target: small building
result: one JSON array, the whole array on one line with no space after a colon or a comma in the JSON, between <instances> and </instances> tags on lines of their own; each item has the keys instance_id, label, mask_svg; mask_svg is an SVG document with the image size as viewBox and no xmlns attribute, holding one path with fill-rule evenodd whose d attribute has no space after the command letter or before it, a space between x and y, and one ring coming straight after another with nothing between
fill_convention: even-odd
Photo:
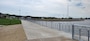
<instances>
[{"instance_id":1,"label":"small building","mask_svg":"<svg viewBox=\"0 0 90 41\"><path fill-rule=\"evenodd\" d=\"M31 19L42 19L42 17L31 17Z\"/></svg>"},{"instance_id":2,"label":"small building","mask_svg":"<svg viewBox=\"0 0 90 41\"><path fill-rule=\"evenodd\" d=\"M4 17L3 16L2 12L1 14L0 12L0 18Z\"/></svg>"},{"instance_id":3,"label":"small building","mask_svg":"<svg viewBox=\"0 0 90 41\"><path fill-rule=\"evenodd\" d=\"M10 18L10 15L9 14L5 14L6 19L7 18Z\"/></svg>"},{"instance_id":4,"label":"small building","mask_svg":"<svg viewBox=\"0 0 90 41\"><path fill-rule=\"evenodd\" d=\"M16 18L16 15L9 15L9 18L12 19Z\"/></svg>"},{"instance_id":5,"label":"small building","mask_svg":"<svg viewBox=\"0 0 90 41\"><path fill-rule=\"evenodd\" d=\"M21 19L23 16L18 15L14 17L18 18L16 19Z\"/></svg>"},{"instance_id":6,"label":"small building","mask_svg":"<svg viewBox=\"0 0 90 41\"><path fill-rule=\"evenodd\" d=\"M6 14L0 13L0 18L9 18L9 14Z\"/></svg>"},{"instance_id":7,"label":"small building","mask_svg":"<svg viewBox=\"0 0 90 41\"><path fill-rule=\"evenodd\" d=\"M41 17L41 19L44 19L44 17Z\"/></svg>"},{"instance_id":8,"label":"small building","mask_svg":"<svg viewBox=\"0 0 90 41\"><path fill-rule=\"evenodd\" d=\"M22 19L31 19L31 16L22 16L21 20Z\"/></svg>"}]
</instances>

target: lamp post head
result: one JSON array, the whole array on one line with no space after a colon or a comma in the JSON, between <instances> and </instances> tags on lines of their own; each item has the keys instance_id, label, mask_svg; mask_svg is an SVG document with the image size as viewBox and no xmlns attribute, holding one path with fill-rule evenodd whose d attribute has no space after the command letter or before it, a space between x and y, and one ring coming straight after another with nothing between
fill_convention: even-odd
<instances>
[{"instance_id":1,"label":"lamp post head","mask_svg":"<svg viewBox=\"0 0 90 41\"><path fill-rule=\"evenodd\" d=\"M70 2L71 2L71 0L67 0Z\"/></svg>"}]
</instances>

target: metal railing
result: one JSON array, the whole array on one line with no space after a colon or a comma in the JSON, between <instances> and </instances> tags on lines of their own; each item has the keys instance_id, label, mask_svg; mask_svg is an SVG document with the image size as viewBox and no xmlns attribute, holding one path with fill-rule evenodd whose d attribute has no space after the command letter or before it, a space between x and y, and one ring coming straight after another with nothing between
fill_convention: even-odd
<instances>
[{"instance_id":1,"label":"metal railing","mask_svg":"<svg viewBox=\"0 0 90 41\"><path fill-rule=\"evenodd\" d=\"M82 25L78 25L71 23L61 22L57 21L59 22L53 21L46 21L34 20L28 20L34 23L38 24L42 26L45 26L49 28L54 29L61 31L68 32L66 33L71 33L72 35L72 39L75 39L81 41L90 41L89 38L90 40L90 27L89 27Z\"/></svg>"},{"instance_id":2,"label":"metal railing","mask_svg":"<svg viewBox=\"0 0 90 41\"><path fill-rule=\"evenodd\" d=\"M74 25L73 28L73 33L75 33L71 35L73 35L73 39L76 39L80 41L89 41L90 37L90 27L89 26L81 25Z\"/></svg>"}]
</instances>

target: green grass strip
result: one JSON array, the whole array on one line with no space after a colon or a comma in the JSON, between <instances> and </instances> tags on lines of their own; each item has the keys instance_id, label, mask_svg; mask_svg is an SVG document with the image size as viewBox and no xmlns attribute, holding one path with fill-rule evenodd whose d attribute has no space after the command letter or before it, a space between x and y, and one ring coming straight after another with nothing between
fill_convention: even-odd
<instances>
[{"instance_id":1,"label":"green grass strip","mask_svg":"<svg viewBox=\"0 0 90 41\"><path fill-rule=\"evenodd\" d=\"M0 18L0 25L12 25L17 24L21 24L21 21L18 19L10 19Z\"/></svg>"}]
</instances>

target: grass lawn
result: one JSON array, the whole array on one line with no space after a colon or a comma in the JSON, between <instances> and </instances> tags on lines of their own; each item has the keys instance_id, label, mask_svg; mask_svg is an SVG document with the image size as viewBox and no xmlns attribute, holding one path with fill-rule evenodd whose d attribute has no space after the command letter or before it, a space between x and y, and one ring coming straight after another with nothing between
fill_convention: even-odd
<instances>
[{"instance_id":1,"label":"grass lawn","mask_svg":"<svg viewBox=\"0 0 90 41\"><path fill-rule=\"evenodd\" d=\"M8 19L0 18L0 25L12 25L17 24L21 24L21 21L18 19Z\"/></svg>"}]
</instances>

